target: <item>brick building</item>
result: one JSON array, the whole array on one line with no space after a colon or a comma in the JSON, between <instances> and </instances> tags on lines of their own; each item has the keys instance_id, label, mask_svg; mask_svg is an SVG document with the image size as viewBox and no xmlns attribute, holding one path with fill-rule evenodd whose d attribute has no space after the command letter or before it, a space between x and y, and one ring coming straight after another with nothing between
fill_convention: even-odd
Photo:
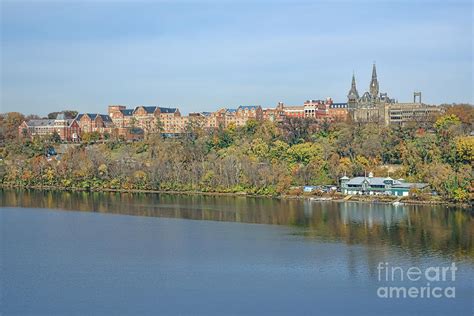
<instances>
[{"instance_id":1,"label":"brick building","mask_svg":"<svg viewBox=\"0 0 474 316\"><path fill-rule=\"evenodd\" d=\"M305 116L305 110L304 106L283 106L283 111L284 117L290 117L304 118Z\"/></svg>"},{"instance_id":2,"label":"brick building","mask_svg":"<svg viewBox=\"0 0 474 316\"><path fill-rule=\"evenodd\" d=\"M225 109L224 116L224 124L226 127L232 124L238 127L246 125L247 121L252 119L255 120L263 120L263 110L261 106L257 105L252 105L250 106L240 106L236 109Z\"/></svg>"},{"instance_id":3,"label":"brick building","mask_svg":"<svg viewBox=\"0 0 474 316\"><path fill-rule=\"evenodd\" d=\"M281 121L284 117L293 118L293 117L300 118L313 118L317 120L321 120L326 119L331 121L338 120L345 120L348 116L347 103L334 103L330 97L325 100L307 100L300 106L286 106L280 101L275 109L265 109L264 112L263 118L273 121Z\"/></svg>"},{"instance_id":4,"label":"brick building","mask_svg":"<svg viewBox=\"0 0 474 316\"><path fill-rule=\"evenodd\" d=\"M116 128L120 128L118 129L124 128L130 126L130 121L133 116L133 109L126 109L126 107L122 105L110 105L108 108L108 114L109 116L112 120Z\"/></svg>"},{"instance_id":5,"label":"brick building","mask_svg":"<svg viewBox=\"0 0 474 316\"><path fill-rule=\"evenodd\" d=\"M171 108L154 106L138 106L133 109L128 109L122 105L110 105L108 108L108 112L109 116L115 125L120 135L126 135L127 129L134 128L139 128L143 130L145 134L157 132L160 132L164 134L173 134L182 133L185 129L189 121L189 118L185 116L181 116L179 109L175 108Z\"/></svg>"},{"instance_id":6,"label":"brick building","mask_svg":"<svg viewBox=\"0 0 474 316\"><path fill-rule=\"evenodd\" d=\"M331 103L328 110L328 114L332 119L341 121L343 120L347 120L349 117L348 104L346 103Z\"/></svg>"},{"instance_id":7,"label":"brick building","mask_svg":"<svg viewBox=\"0 0 474 316\"><path fill-rule=\"evenodd\" d=\"M41 137L49 136L56 132L59 136L62 141L78 141L80 133L80 127L78 123L75 119L66 119L63 113L59 113L56 119L36 119L25 121L21 123L18 129L19 135L21 137L28 137L32 138L36 136Z\"/></svg>"},{"instance_id":8,"label":"brick building","mask_svg":"<svg viewBox=\"0 0 474 316\"><path fill-rule=\"evenodd\" d=\"M90 113L83 114L78 114L75 119L78 123L80 128L80 133L86 133L97 132L101 134L101 135L105 133L112 134L114 129L114 124L112 120L109 115L104 114Z\"/></svg>"},{"instance_id":9,"label":"brick building","mask_svg":"<svg viewBox=\"0 0 474 316\"><path fill-rule=\"evenodd\" d=\"M263 109L262 114L262 119L265 120L276 122L282 121L285 116L284 109L284 104L283 102L279 102L276 107L277 108L267 108Z\"/></svg>"},{"instance_id":10,"label":"brick building","mask_svg":"<svg viewBox=\"0 0 474 316\"><path fill-rule=\"evenodd\" d=\"M202 112L202 115L205 116L204 127L204 128L209 129L217 129L217 128L225 126L225 110L223 109L215 112Z\"/></svg>"}]
</instances>

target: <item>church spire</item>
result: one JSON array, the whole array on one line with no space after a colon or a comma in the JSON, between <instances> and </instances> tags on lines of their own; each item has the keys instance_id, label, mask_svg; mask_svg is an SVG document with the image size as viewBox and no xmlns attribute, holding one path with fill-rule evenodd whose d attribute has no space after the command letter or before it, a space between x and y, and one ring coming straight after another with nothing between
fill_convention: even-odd
<instances>
[{"instance_id":1,"label":"church spire","mask_svg":"<svg viewBox=\"0 0 474 316\"><path fill-rule=\"evenodd\" d=\"M370 93L372 96L373 97L377 97L379 94L379 85L377 77L376 66L374 61L372 72L372 77L370 85Z\"/></svg>"},{"instance_id":2,"label":"church spire","mask_svg":"<svg viewBox=\"0 0 474 316\"><path fill-rule=\"evenodd\" d=\"M354 73L353 73L351 85L351 88L348 94L349 103L350 102L355 102L359 99L359 95L356 86L355 76Z\"/></svg>"}]
</instances>

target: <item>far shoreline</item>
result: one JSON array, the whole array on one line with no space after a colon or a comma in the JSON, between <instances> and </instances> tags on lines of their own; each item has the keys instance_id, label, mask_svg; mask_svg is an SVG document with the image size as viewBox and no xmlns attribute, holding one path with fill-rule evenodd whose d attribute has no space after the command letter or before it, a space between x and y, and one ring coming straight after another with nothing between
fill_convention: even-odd
<instances>
[{"instance_id":1,"label":"far shoreline","mask_svg":"<svg viewBox=\"0 0 474 316\"><path fill-rule=\"evenodd\" d=\"M316 202L329 202L346 203L344 202L367 204L392 204L397 201L403 206L410 205L423 205L427 206L431 205L435 206L458 207L468 210L472 206L468 203L456 203L448 201L436 200L414 200L407 197L381 196L369 195L352 195L349 199L347 195L338 194L336 195L327 194L319 195L305 193L298 195L261 195L242 192L216 192L194 191L162 190L125 189L112 189L108 188L96 189L72 188L57 186L37 186L39 185L27 186L11 185L0 183L0 189L21 190L56 191L68 192L113 193L130 193L134 194L138 193L153 194L188 195L202 196L229 197L261 198L287 200L308 200Z\"/></svg>"}]
</instances>

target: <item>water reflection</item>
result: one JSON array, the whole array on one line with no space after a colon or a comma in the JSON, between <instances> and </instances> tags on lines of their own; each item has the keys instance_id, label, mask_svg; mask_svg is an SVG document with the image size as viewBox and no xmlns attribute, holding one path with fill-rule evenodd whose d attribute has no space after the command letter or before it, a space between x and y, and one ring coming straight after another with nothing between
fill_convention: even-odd
<instances>
[{"instance_id":1,"label":"water reflection","mask_svg":"<svg viewBox=\"0 0 474 316\"><path fill-rule=\"evenodd\" d=\"M349 203L343 203L340 207L341 216L344 224L347 224L351 222L366 224L371 228L375 225L382 225L389 226L409 220L408 212L408 208L404 207L394 207L390 205L382 204L371 204Z\"/></svg>"},{"instance_id":2,"label":"water reflection","mask_svg":"<svg viewBox=\"0 0 474 316\"><path fill-rule=\"evenodd\" d=\"M105 193L42 191L32 190L0 190L0 205L40 208L49 208L132 215L250 223L294 226L298 227L297 233L310 238L343 241L349 244L394 245L414 254L426 251L436 252L442 255L461 257L474 258L473 243L473 214L464 210L435 206L423 206L395 207L391 205L350 203L316 202L297 200L285 200L262 198L247 198L243 197L183 195L133 193Z\"/></svg>"}]
</instances>

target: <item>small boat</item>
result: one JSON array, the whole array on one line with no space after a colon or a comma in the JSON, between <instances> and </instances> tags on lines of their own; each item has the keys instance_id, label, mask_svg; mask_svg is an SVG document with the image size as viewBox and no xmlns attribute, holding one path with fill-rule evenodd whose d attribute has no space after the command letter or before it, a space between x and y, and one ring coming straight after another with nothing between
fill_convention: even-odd
<instances>
[{"instance_id":1,"label":"small boat","mask_svg":"<svg viewBox=\"0 0 474 316\"><path fill-rule=\"evenodd\" d=\"M404 204L402 202L396 201L391 204L394 206L401 206Z\"/></svg>"}]
</instances>

